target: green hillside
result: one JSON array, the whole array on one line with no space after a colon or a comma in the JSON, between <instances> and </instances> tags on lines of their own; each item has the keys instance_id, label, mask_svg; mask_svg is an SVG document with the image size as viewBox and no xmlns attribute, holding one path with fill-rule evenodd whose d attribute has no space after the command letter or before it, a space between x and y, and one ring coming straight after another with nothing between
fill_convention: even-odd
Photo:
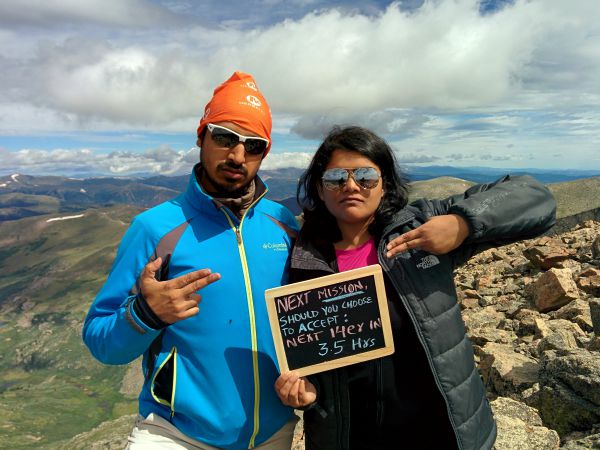
<instances>
[{"instance_id":1,"label":"green hillside","mask_svg":"<svg viewBox=\"0 0 600 450\"><path fill-rule=\"evenodd\" d=\"M106 277L115 254L117 244L135 210L127 207L89 210L80 218L47 222L51 215L0 223L0 404L3 412L0 419L0 449L55 448L58 442L95 427L104 421L136 411L135 402L122 396L118 391L127 367L108 367L96 362L81 342L82 322L91 301Z\"/></svg>"},{"instance_id":2,"label":"green hillside","mask_svg":"<svg viewBox=\"0 0 600 450\"><path fill-rule=\"evenodd\" d=\"M0 221L13 220L33 216L58 212L60 207L60 201L55 197L44 195L35 195L16 193L0 194Z\"/></svg>"},{"instance_id":3,"label":"green hillside","mask_svg":"<svg viewBox=\"0 0 600 450\"><path fill-rule=\"evenodd\" d=\"M600 177L593 177L573 181L549 184L548 187L555 197L557 204L557 217L561 218L598 208L600 208ZM410 196L410 200L421 198L444 198L450 195L458 194L463 192L475 183L468 181L450 177L441 177L424 181L418 181L411 183Z\"/></svg>"},{"instance_id":4,"label":"green hillside","mask_svg":"<svg viewBox=\"0 0 600 450\"><path fill-rule=\"evenodd\" d=\"M557 202L557 215L559 218L569 216L600 207L600 177L593 177L567 182L557 183L548 185L548 187L554 195Z\"/></svg>"},{"instance_id":5,"label":"green hillside","mask_svg":"<svg viewBox=\"0 0 600 450\"><path fill-rule=\"evenodd\" d=\"M422 181L417 181L410 183L410 188L409 195L410 201L420 198L436 199L448 197L448 196L462 193L475 183L457 178L447 177L440 177L434 179Z\"/></svg>"}]
</instances>

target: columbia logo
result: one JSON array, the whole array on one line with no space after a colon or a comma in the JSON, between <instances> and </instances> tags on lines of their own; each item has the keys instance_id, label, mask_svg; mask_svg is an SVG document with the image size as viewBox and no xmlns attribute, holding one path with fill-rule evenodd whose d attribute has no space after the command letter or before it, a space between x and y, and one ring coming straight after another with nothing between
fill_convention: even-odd
<instances>
[{"instance_id":1,"label":"columbia logo","mask_svg":"<svg viewBox=\"0 0 600 450\"><path fill-rule=\"evenodd\" d=\"M424 257L420 260L420 261L416 266L420 269L427 269L434 266L439 264L440 262L439 260L436 256L432 255L428 255Z\"/></svg>"},{"instance_id":2,"label":"columbia logo","mask_svg":"<svg viewBox=\"0 0 600 450\"><path fill-rule=\"evenodd\" d=\"M267 243L263 243L262 248L266 250L283 251L288 251L288 247L287 244L283 243L275 243L265 242Z\"/></svg>"}]
</instances>

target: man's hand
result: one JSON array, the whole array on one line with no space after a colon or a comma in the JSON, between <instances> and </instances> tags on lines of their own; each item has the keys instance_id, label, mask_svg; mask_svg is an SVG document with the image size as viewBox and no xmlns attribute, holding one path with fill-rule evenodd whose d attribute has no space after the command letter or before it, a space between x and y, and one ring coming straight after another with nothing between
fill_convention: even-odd
<instances>
[{"instance_id":1,"label":"man's hand","mask_svg":"<svg viewBox=\"0 0 600 450\"><path fill-rule=\"evenodd\" d=\"M435 216L431 218L424 224L415 229L401 235L388 243L386 256L389 258L397 254L413 248L418 248L430 253L438 255L445 254L459 247L469 234L469 228L468 224L464 218L458 215L451 214L445 215Z\"/></svg>"},{"instance_id":2,"label":"man's hand","mask_svg":"<svg viewBox=\"0 0 600 450\"><path fill-rule=\"evenodd\" d=\"M195 292L220 279L220 273L211 273L210 269L203 269L166 281L157 281L154 274L161 268L162 259L160 257L146 265L140 277L141 285L141 292L147 304L162 321L169 324L191 317L199 312L198 305L202 297Z\"/></svg>"},{"instance_id":3,"label":"man's hand","mask_svg":"<svg viewBox=\"0 0 600 450\"><path fill-rule=\"evenodd\" d=\"M280 399L284 405L290 406L296 408L306 407L316 401L317 394L314 385L304 377L299 377L296 372L287 372L280 375L275 384L275 389Z\"/></svg>"}]
</instances>

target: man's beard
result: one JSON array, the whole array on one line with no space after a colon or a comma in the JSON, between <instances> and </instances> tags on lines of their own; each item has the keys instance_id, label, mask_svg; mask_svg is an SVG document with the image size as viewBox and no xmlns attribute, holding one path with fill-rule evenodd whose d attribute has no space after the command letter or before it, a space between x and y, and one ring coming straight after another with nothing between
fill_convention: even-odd
<instances>
[{"instance_id":1,"label":"man's beard","mask_svg":"<svg viewBox=\"0 0 600 450\"><path fill-rule=\"evenodd\" d=\"M203 168L202 169L201 175L206 178L215 192L211 192L213 197L222 198L236 198L240 197L246 193L249 185L253 179L248 179L243 186L235 187L231 184L220 182L211 177L207 170ZM244 177L248 176L246 168L226 162L218 165L217 168L217 172L223 168L227 167L237 171L243 172Z\"/></svg>"}]
</instances>

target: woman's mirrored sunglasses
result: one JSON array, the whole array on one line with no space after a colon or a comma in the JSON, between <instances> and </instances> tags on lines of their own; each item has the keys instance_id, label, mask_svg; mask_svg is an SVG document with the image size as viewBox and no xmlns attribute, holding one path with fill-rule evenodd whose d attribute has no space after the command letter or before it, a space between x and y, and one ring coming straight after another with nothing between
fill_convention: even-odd
<instances>
[{"instance_id":1,"label":"woman's mirrored sunglasses","mask_svg":"<svg viewBox=\"0 0 600 450\"><path fill-rule=\"evenodd\" d=\"M264 153L268 146L269 140L264 138L244 136L222 126L209 123L208 122L207 127L216 145L225 148L230 149L236 146L239 142L243 143L246 152L251 155L260 155Z\"/></svg>"},{"instance_id":2,"label":"woman's mirrored sunglasses","mask_svg":"<svg viewBox=\"0 0 600 450\"><path fill-rule=\"evenodd\" d=\"M373 189L379 184L380 175L374 167L361 167L352 169L340 168L334 168L326 170L323 174L322 181L324 188L335 191L343 189L343 188L351 176L355 183L363 189Z\"/></svg>"}]
</instances>

